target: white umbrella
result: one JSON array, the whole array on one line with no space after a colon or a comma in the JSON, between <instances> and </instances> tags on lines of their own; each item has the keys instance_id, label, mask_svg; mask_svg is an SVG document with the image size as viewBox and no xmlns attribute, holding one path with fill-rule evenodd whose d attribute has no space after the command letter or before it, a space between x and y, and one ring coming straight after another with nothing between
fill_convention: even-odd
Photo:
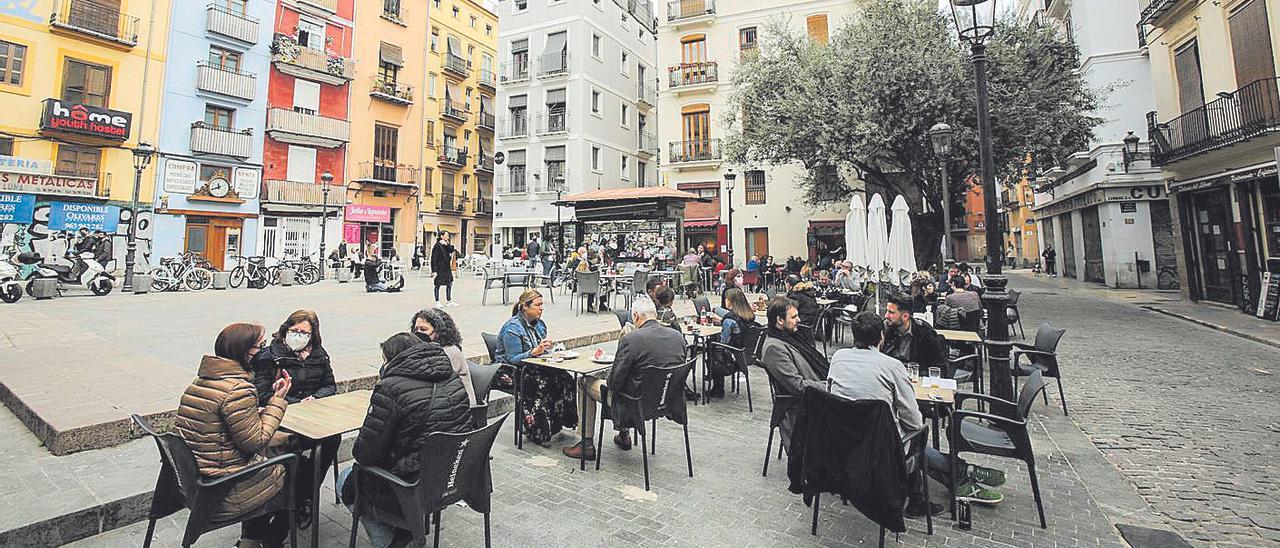
<instances>
[{"instance_id":1,"label":"white umbrella","mask_svg":"<svg viewBox=\"0 0 1280 548\"><path fill-rule=\"evenodd\" d=\"M866 266L866 217L867 213L865 203L861 194L855 194L850 203L850 211L846 217L845 235L846 249L846 260L857 266Z\"/></svg>"},{"instance_id":2,"label":"white umbrella","mask_svg":"<svg viewBox=\"0 0 1280 548\"><path fill-rule=\"evenodd\" d=\"M879 193L873 195L867 209L866 258L866 264L873 280L878 280L887 260L887 249L888 245L885 203Z\"/></svg>"},{"instance_id":3,"label":"white umbrella","mask_svg":"<svg viewBox=\"0 0 1280 548\"><path fill-rule=\"evenodd\" d=\"M915 272L914 245L909 210L904 198L900 194L894 201L891 207L892 217L892 225L888 240L888 254L887 258L892 278L895 284L901 283L900 276L902 271Z\"/></svg>"}]
</instances>

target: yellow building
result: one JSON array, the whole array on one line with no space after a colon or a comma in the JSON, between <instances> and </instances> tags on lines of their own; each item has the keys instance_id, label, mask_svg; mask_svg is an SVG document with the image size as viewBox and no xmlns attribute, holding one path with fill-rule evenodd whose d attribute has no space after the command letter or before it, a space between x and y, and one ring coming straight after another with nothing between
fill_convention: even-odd
<instances>
[{"instance_id":1,"label":"yellow building","mask_svg":"<svg viewBox=\"0 0 1280 548\"><path fill-rule=\"evenodd\" d=\"M1223 0L1219 2L1183 2L1167 0L1143 0L1140 28L1149 53L1156 110L1148 115L1151 164L1162 168L1171 201L1172 225L1180 232L1177 268L1182 290L1191 298L1236 305L1251 313L1256 308L1267 259L1280 260L1280 195L1276 164L1280 143L1280 97L1275 51L1280 50L1280 0Z\"/></svg>"},{"instance_id":2,"label":"yellow building","mask_svg":"<svg viewBox=\"0 0 1280 548\"><path fill-rule=\"evenodd\" d=\"M426 81L427 36L429 0L403 0L399 2L361 2L356 5L352 55L356 60L355 76L351 84L350 113L351 127L346 166L349 183L344 220L344 240L378 244L384 254L393 249L403 258L411 257L419 236L417 226L420 201L429 201L430 185L424 175L433 161L428 162L423 145L429 126L425 94L419 93Z\"/></svg>"},{"instance_id":3,"label":"yellow building","mask_svg":"<svg viewBox=\"0 0 1280 548\"><path fill-rule=\"evenodd\" d=\"M1012 262L1005 263L1015 268L1027 268L1039 262L1039 249L1036 220L1031 208L1034 204L1034 195L1031 184L1025 172L1012 186L1006 186L1002 192L1002 211L1006 261L1012 256Z\"/></svg>"},{"instance_id":4,"label":"yellow building","mask_svg":"<svg viewBox=\"0 0 1280 548\"><path fill-rule=\"evenodd\" d=\"M17 207L0 209L0 249L12 245L21 251L34 250L56 258L69 243L65 237L81 226L115 234L115 260L108 269L123 269L135 174L133 150L140 141L154 143L157 135L170 2L163 0L36 0L0 3L0 108L0 201ZM137 200L148 210L139 216L140 264L149 252L151 185L143 185ZM47 229L52 237L33 239Z\"/></svg>"},{"instance_id":5,"label":"yellow building","mask_svg":"<svg viewBox=\"0 0 1280 548\"><path fill-rule=\"evenodd\" d=\"M420 217L423 240L429 248L438 233L448 232L460 252L486 254L492 237L495 109L498 23L496 13L484 2L469 0L453 0L433 4L429 19L429 52L427 56L427 84L423 94L427 129L423 200Z\"/></svg>"}]
</instances>

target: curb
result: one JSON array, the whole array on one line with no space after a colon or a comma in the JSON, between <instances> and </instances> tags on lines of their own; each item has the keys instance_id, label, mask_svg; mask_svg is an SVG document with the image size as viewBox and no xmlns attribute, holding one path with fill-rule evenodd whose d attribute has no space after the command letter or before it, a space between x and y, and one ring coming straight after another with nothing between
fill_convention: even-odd
<instances>
[{"instance_id":1,"label":"curb","mask_svg":"<svg viewBox=\"0 0 1280 548\"><path fill-rule=\"evenodd\" d=\"M1266 339L1237 330L1216 324L1203 320L1163 309L1153 305L1140 305L1141 308L1179 319L1221 332L1254 342L1277 348L1280 348L1280 342Z\"/></svg>"}]
</instances>

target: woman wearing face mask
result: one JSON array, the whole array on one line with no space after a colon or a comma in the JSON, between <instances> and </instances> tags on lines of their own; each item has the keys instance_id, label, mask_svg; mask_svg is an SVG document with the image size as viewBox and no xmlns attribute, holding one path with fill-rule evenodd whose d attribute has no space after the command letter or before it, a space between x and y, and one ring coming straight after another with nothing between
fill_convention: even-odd
<instances>
[{"instance_id":1,"label":"woman wearing face mask","mask_svg":"<svg viewBox=\"0 0 1280 548\"><path fill-rule=\"evenodd\" d=\"M434 309L424 309L415 314L412 320L411 330L423 340L434 342L440 345L450 362L452 368L462 383L468 396L469 404L474 407L477 403L477 398L471 380L469 367L463 353L461 345L462 340L456 324L449 314L443 311Z\"/></svg>"},{"instance_id":2,"label":"woman wearing face mask","mask_svg":"<svg viewBox=\"0 0 1280 548\"><path fill-rule=\"evenodd\" d=\"M270 388L275 379L287 373L292 380L292 386L284 398L291 404L334 395L336 391L336 384L328 353L323 347L318 317L313 311L304 309L292 312L272 336L269 347L256 355L251 364L254 371L254 383L258 390L260 405L264 406L271 393ZM333 464L340 442L340 435L319 441L321 449L319 466L324 470ZM305 451L314 448L316 442L295 436L290 447ZM310 470L308 462L305 458L299 470ZM300 477L311 478L311 472L300 473ZM298 507L309 509L309 504Z\"/></svg>"}]
</instances>

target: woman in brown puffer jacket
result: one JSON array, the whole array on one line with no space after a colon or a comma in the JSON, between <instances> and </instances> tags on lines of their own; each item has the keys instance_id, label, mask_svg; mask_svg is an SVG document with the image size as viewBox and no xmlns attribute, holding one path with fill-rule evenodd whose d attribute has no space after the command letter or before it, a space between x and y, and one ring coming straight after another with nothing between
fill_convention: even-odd
<instances>
[{"instance_id":1,"label":"woman in brown puffer jacket","mask_svg":"<svg viewBox=\"0 0 1280 548\"><path fill-rule=\"evenodd\" d=\"M223 477L264 459L264 454L283 417L288 404L285 398L292 384L286 375L273 384L274 393L263 408L258 408L258 399L249 363L266 345L264 327L255 324L237 323L225 327L215 342L215 356L204 355L198 371L198 377L183 393L174 429L185 440L195 457L201 476L207 479ZM234 486L211 518L218 520L229 520L255 509L275 496L284 486L284 467L277 465L261 471ZM287 512L278 513L244 521L239 546L281 546L289 533Z\"/></svg>"}]
</instances>

